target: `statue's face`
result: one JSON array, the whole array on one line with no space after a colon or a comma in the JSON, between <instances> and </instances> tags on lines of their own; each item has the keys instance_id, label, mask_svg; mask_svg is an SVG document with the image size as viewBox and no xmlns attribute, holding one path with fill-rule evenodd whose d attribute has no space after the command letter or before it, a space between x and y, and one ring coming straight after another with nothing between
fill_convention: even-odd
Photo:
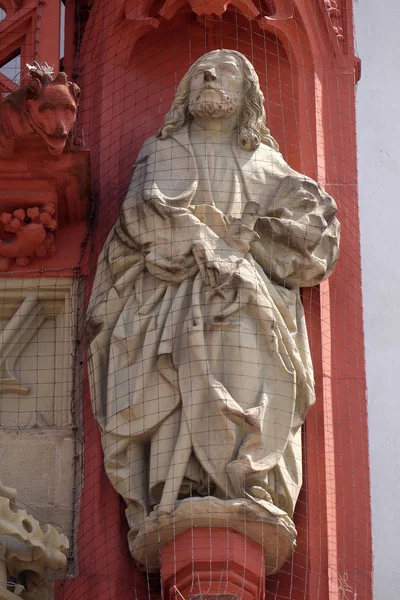
<instances>
[{"instance_id":1,"label":"statue's face","mask_svg":"<svg viewBox=\"0 0 400 600\"><path fill-rule=\"evenodd\" d=\"M189 111L194 117L209 118L215 119L234 114L240 106L243 98L243 69L239 60L228 52L221 51L210 57L205 56L204 61L200 60L195 68L190 81L189 92Z\"/></svg>"}]
</instances>

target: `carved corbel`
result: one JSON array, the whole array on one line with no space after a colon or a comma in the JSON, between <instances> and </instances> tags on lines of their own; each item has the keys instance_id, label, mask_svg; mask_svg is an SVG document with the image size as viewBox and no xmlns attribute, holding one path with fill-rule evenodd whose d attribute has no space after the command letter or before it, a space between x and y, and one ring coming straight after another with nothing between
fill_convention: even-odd
<instances>
[{"instance_id":1,"label":"carved corbel","mask_svg":"<svg viewBox=\"0 0 400 600\"><path fill-rule=\"evenodd\" d=\"M42 268L57 254L57 239L63 236L64 246L72 247L72 240L65 233L66 227L79 223L84 228L89 209L90 182L89 155L73 132L80 95L80 88L69 80L64 72L54 75L52 70L46 63L27 65L30 73L30 82L8 94L0 103L0 271L38 265ZM79 253L79 233L74 228L74 238L77 242L75 254ZM0 87L7 84L0 79Z\"/></svg>"}]
</instances>

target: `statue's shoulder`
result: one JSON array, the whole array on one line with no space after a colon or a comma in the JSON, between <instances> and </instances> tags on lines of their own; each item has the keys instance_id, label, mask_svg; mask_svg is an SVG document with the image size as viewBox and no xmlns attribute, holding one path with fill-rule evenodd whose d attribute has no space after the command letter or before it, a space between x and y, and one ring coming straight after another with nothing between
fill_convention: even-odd
<instances>
[{"instance_id":1,"label":"statue's shoulder","mask_svg":"<svg viewBox=\"0 0 400 600\"><path fill-rule=\"evenodd\" d=\"M264 160L281 165L285 165L288 166L281 153L281 152L262 142L259 147L255 152L257 160L261 158Z\"/></svg>"},{"instance_id":2,"label":"statue's shoulder","mask_svg":"<svg viewBox=\"0 0 400 600\"><path fill-rule=\"evenodd\" d=\"M159 161L161 157L165 159L169 152L181 144L172 136L162 139L155 135L148 138L143 144L141 148L137 159L135 165L146 163L149 164Z\"/></svg>"},{"instance_id":3,"label":"statue's shoulder","mask_svg":"<svg viewBox=\"0 0 400 600\"><path fill-rule=\"evenodd\" d=\"M263 143L261 143L258 149L253 154L253 164L257 165L257 170L261 169L266 171L271 175L273 175L281 179L285 177L293 175L295 172L284 159L281 153L277 150Z\"/></svg>"},{"instance_id":4,"label":"statue's shoulder","mask_svg":"<svg viewBox=\"0 0 400 600\"><path fill-rule=\"evenodd\" d=\"M150 155L154 153L157 140L156 136L155 135L146 139L140 149L139 154L137 158L136 163L137 164L147 159Z\"/></svg>"}]
</instances>

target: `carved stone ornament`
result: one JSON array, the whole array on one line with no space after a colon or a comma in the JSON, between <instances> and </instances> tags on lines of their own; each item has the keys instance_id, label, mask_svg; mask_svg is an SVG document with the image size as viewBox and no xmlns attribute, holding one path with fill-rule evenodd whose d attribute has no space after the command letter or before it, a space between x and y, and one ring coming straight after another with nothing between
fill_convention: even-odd
<instances>
[{"instance_id":1,"label":"carved stone ornament","mask_svg":"<svg viewBox=\"0 0 400 600\"><path fill-rule=\"evenodd\" d=\"M55 251L54 237L53 233L57 227L57 223L54 218L55 210L55 206L52 202L39 207L29 207L26 211L22 208L15 210L11 213L4 212L0 214L0 222L4 229L3 239L0 239L0 257L7 259L2 263L0 262L0 269L10 267L11 258L15 259L17 265L24 266L28 265L31 257L36 256L42 258ZM13 234L10 240L5 239L6 232Z\"/></svg>"},{"instance_id":2,"label":"carved stone ornament","mask_svg":"<svg viewBox=\"0 0 400 600\"><path fill-rule=\"evenodd\" d=\"M28 84L9 94L0 102L0 158L7 158L13 155L16 145L38 139L46 146L51 154L60 155L70 144L75 142L72 135L72 130L75 123L80 94L80 89L76 84L69 82L66 73L60 72L55 78L47 65L40 65L36 64L32 66L28 65L31 79Z\"/></svg>"},{"instance_id":3,"label":"carved stone ornament","mask_svg":"<svg viewBox=\"0 0 400 600\"><path fill-rule=\"evenodd\" d=\"M130 549L136 561L146 569L157 568L160 548L177 533L193 527L232 527L263 545L268 573L277 571L295 546L296 533L292 518L302 481L302 452L301 427L314 400L314 378L299 288L316 285L330 275L338 258L339 230L334 200L314 181L289 167L265 124L264 99L255 70L243 54L225 49L205 54L193 64L178 86L173 105L157 135L147 140L140 151L124 203L101 254L88 311L90 346L90 372L93 409L101 429L106 472L127 505Z\"/></svg>"},{"instance_id":4,"label":"carved stone ornament","mask_svg":"<svg viewBox=\"0 0 400 600\"><path fill-rule=\"evenodd\" d=\"M64 268L68 265L77 265L80 255L80 245L86 234L86 220L90 207L90 159L88 150L81 148L80 142L73 134L80 94L78 86L68 80L66 74L62 72L55 77L46 63L40 66L36 63L32 66L28 65L30 77L29 83L6 95L0 103L0 271L20 271L24 269ZM57 252L57 248L62 248L62 252Z\"/></svg>"},{"instance_id":5,"label":"carved stone ornament","mask_svg":"<svg viewBox=\"0 0 400 600\"><path fill-rule=\"evenodd\" d=\"M338 4L336 0L324 0L325 6L328 13L331 19L333 28L335 32L339 42L342 42L344 38L343 33L343 29L341 21L342 17L341 12L338 7Z\"/></svg>"},{"instance_id":6,"label":"carved stone ornament","mask_svg":"<svg viewBox=\"0 0 400 600\"><path fill-rule=\"evenodd\" d=\"M16 507L16 490L5 487L0 483L0 598L11 600L18 596L26 600L45 600L47 596L47 590L40 587L46 576L48 569L60 570L65 568L67 563L66 552L69 546L68 540L64 534L58 532L52 525L39 523L36 519L24 510ZM19 577L23 574L24 584L14 585L8 581L8 576L15 578Z\"/></svg>"},{"instance_id":7,"label":"carved stone ornament","mask_svg":"<svg viewBox=\"0 0 400 600\"><path fill-rule=\"evenodd\" d=\"M340 6L341 2L337 0L322 0L327 28L334 46L336 53L343 53L345 44L345 24L343 16L343 10Z\"/></svg>"}]
</instances>

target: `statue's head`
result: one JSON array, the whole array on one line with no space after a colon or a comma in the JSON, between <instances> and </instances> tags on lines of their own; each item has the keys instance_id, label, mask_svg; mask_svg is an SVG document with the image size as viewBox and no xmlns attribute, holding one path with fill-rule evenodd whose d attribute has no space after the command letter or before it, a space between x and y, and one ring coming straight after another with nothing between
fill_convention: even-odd
<instances>
[{"instance_id":1,"label":"statue's head","mask_svg":"<svg viewBox=\"0 0 400 600\"><path fill-rule=\"evenodd\" d=\"M32 78L26 88L25 107L30 124L35 133L41 137L47 145L50 152L55 155L60 155L63 151L76 119L76 114L79 102L80 90L76 84L69 82L66 74L61 72L53 79L52 75L39 71L30 73Z\"/></svg>"},{"instance_id":2,"label":"statue's head","mask_svg":"<svg viewBox=\"0 0 400 600\"><path fill-rule=\"evenodd\" d=\"M237 118L237 136L239 146L248 151L255 151L262 142L277 150L279 146L267 129L264 105L264 97L260 87L258 77L253 66L243 54L233 50L217 50L208 53L199 58L190 68L178 86L171 110L166 114L163 125L158 133L158 138L165 139L177 131L186 123L194 119L210 119Z\"/></svg>"}]
</instances>

